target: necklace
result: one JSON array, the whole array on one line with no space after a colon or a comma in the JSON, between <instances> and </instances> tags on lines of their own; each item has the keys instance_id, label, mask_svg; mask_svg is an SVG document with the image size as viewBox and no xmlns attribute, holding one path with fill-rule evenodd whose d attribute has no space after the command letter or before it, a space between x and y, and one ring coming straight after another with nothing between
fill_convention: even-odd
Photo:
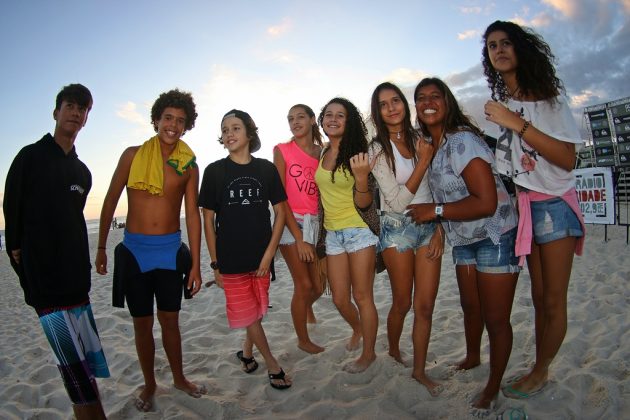
<instances>
[{"instance_id":1,"label":"necklace","mask_svg":"<svg viewBox=\"0 0 630 420\"><path fill-rule=\"evenodd\" d=\"M396 139L399 140L401 139L401 132L403 131L397 131L396 134ZM393 132L389 132L390 135L394 133Z\"/></svg>"},{"instance_id":2,"label":"necklace","mask_svg":"<svg viewBox=\"0 0 630 420\"><path fill-rule=\"evenodd\" d=\"M518 92L520 91L520 87L518 85L512 92L508 92L510 98L514 98L514 95Z\"/></svg>"}]
</instances>

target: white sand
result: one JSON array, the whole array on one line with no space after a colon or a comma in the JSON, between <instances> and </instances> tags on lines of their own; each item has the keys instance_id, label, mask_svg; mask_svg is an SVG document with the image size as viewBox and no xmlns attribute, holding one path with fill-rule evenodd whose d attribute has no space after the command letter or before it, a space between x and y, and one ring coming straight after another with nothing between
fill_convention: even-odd
<instances>
[{"instance_id":1,"label":"white sand","mask_svg":"<svg viewBox=\"0 0 630 420\"><path fill-rule=\"evenodd\" d=\"M168 364L160 342L160 328L156 325L156 371L160 387L153 411L139 414L131 402L142 381L134 346L131 319L126 309L111 307L111 276L114 244L121 239L122 230L111 233L109 244L110 274L104 277L94 274L91 298L96 320L113 377L98 380L106 413L112 419L266 418L305 419L336 418L373 419L396 418L452 419L469 417L468 400L486 383L488 368L488 342L484 333L481 366L469 372L455 372L448 366L464 356L463 321L449 248L444 261L428 358L429 374L442 381L446 388L440 397L432 398L425 389L410 377L411 369L398 364L388 357L385 322L391 298L387 275L379 274L374 285L380 323L377 345L378 359L366 372L354 375L343 372L341 366L359 354L346 352L344 346L350 330L336 310L329 296L323 296L314 307L319 322L310 329L312 340L326 347L326 351L314 356L297 349L289 309L293 287L285 263L279 258L276 263L278 279L272 284L271 297L272 308L263 323L274 353L294 381L292 389L280 391L270 388L262 356L255 352L261 367L252 375L243 374L234 353L239 349L243 333L227 328L223 292L215 287L205 288L191 301L185 301L180 319L184 354L184 370L190 380L208 385L210 393L200 399L194 399L174 389ZM584 256L576 258L569 291L569 326L565 341L552 366L551 380L543 393L528 401L509 400L501 396L497 414L514 407L523 408L532 419L551 418L630 418L630 333L629 329L630 265L625 259L630 248L625 244L625 228L609 227L609 242L603 243L603 226L590 226ZM0 419L66 419L72 416L70 404L34 311L23 303L22 291L3 251L0 263L2 333L0 337ZM520 276L513 309L514 347L505 379L525 370L532 364L534 350L533 321L528 275L526 269ZM410 330L412 318L409 314L400 346L408 356L412 353ZM204 280L212 279L207 253L204 249L202 262ZM90 236L93 256L96 246L96 234Z\"/></svg>"}]
</instances>

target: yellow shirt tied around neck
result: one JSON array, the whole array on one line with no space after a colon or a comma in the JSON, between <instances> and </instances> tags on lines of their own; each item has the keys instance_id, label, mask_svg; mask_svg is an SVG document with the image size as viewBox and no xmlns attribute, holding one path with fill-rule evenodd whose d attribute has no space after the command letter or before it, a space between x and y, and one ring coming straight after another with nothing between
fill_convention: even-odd
<instances>
[{"instance_id":1,"label":"yellow shirt tied around neck","mask_svg":"<svg viewBox=\"0 0 630 420\"><path fill-rule=\"evenodd\" d=\"M159 137L156 135L142 144L133 159L127 184L128 188L144 190L152 194L162 196L164 179L162 158ZM167 164L175 169L178 175L182 175L189 167L196 167L196 158L193 152L187 144L180 139L177 142L173 151L167 160Z\"/></svg>"}]
</instances>

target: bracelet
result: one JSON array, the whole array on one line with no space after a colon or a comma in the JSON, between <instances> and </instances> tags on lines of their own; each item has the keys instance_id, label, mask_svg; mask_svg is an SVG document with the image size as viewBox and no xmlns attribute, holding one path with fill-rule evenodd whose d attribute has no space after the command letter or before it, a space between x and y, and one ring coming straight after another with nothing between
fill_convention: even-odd
<instances>
[{"instance_id":1,"label":"bracelet","mask_svg":"<svg viewBox=\"0 0 630 420\"><path fill-rule=\"evenodd\" d=\"M98 249L102 249L104 250L107 248L105 247L99 246Z\"/></svg>"},{"instance_id":2,"label":"bracelet","mask_svg":"<svg viewBox=\"0 0 630 420\"><path fill-rule=\"evenodd\" d=\"M524 134L527 130L530 125L530 122L526 120L523 126L518 135L520 139L522 139Z\"/></svg>"},{"instance_id":3,"label":"bracelet","mask_svg":"<svg viewBox=\"0 0 630 420\"><path fill-rule=\"evenodd\" d=\"M355 186L355 192L359 193L363 193L363 194L371 192L369 190L369 189L365 191L361 191L357 189L356 188Z\"/></svg>"}]
</instances>

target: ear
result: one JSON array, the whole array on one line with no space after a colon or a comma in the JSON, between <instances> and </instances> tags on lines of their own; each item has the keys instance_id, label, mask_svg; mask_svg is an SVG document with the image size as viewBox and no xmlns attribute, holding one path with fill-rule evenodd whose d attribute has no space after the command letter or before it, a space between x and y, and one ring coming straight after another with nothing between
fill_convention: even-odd
<instances>
[{"instance_id":1,"label":"ear","mask_svg":"<svg viewBox=\"0 0 630 420\"><path fill-rule=\"evenodd\" d=\"M57 120L57 118L59 110L55 109L53 111L53 118L56 122Z\"/></svg>"}]
</instances>

